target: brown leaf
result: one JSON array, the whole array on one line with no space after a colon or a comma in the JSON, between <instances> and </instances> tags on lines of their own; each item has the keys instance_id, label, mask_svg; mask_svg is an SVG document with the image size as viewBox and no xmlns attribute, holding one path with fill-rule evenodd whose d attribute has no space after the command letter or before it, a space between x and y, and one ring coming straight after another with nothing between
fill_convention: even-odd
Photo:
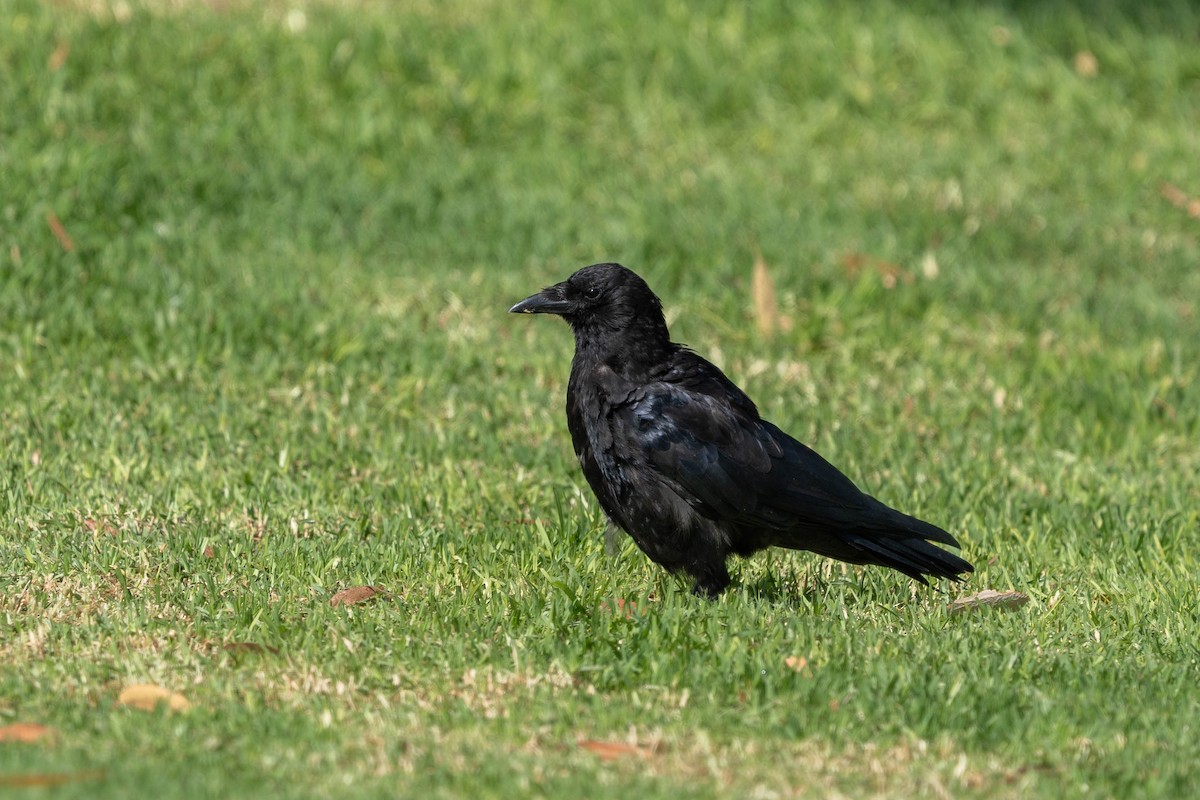
<instances>
[{"instance_id":1,"label":"brown leaf","mask_svg":"<svg viewBox=\"0 0 1200 800\"><path fill-rule=\"evenodd\" d=\"M868 257L861 253L855 252L849 252L843 254L841 258L841 264L848 277L852 279L857 278L864 266L868 261Z\"/></svg>"},{"instance_id":2,"label":"brown leaf","mask_svg":"<svg viewBox=\"0 0 1200 800\"><path fill-rule=\"evenodd\" d=\"M1200 218L1200 199L1190 197L1185 191L1170 183L1164 183L1159 186L1160 195L1172 205L1184 211L1192 218Z\"/></svg>"},{"instance_id":3,"label":"brown leaf","mask_svg":"<svg viewBox=\"0 0 1200 800\"><path fill-rule=\"evenodd\" d=\"M191 704L183 695L153 684L136 684L125 687L120 693L117 702L121 705L148 711L153 711L161 704L165 703L172 711L183 711L189 709Z\"/></svg>"},{"instance_id":4,"label":"brown leaf","mask_svg":"<svg viewBox=\"0 0 1200 800\"><path fill-rule=\"evenodd\" d=\"M800 656L790 656L785 659L785 665L791 669L798 672L805 670L808 665L808 661L806 657Z\"/></svg>"},{"instance_id":5,"label":"brown leaf","mask_svg":"<svg viewBox=\"0 0 1200 800\"><path fill-rule=\"evenodd\" d=\"M843 254L841 261L844 270L851 279L856 279L865 269L870 269L876 272L880 277L881 283L885 289L893 289L899 281L908 284L913 284L915 279L912 273L895 263L857 252Z\"/></svg>"},{"instance_id":6,"label":"brown leaf","mask_svg":"<svg viewBox=\"0 0 1200 800\"><path fill-rule=\"evenodd\" d=\"M881 277L881 282L885 289L894 289L900 279L906 284L912 284L914 279L911 273L895 263L882 260L879 260L876 265Z\"/></svg>"},{"instance_id":7,"label":"brown leaf","mask_svg":"<svg viewBox=\"0 0 1200 800\"><path fill-rule=\"evenodd\" d=\"M379 595L385 594L386 590L380 586L354 586L342 590L333 595L330 600L330 604L334 607L359 604L369 601Z\"/></svg>"},{"instance_id":8,"label":"brown leaf","mask_svg":"<svg viewBox=\"0 0 1200 800\"><path fill-rule=\"evenodd\" d=\"M97 520L90 517L84 519L82 524L88 532L94 533L98 531L105 534L114 535L118 533L117 529L104 518Z\"/></svg>"},{"instance_id":9,"label":"brown leaf","mask_svg":"<svg viewBox=\"0 0 1200 800\"><path fill-rule=\"evenodd\" d=\"M1181 209L1186 208L1189 200L1188 195L1180 188L1170 183L1162 183L1159 188L1161 196L1174 206Z\"/></svg>"},{"instance_id":10,"label":"brown leaf","mask_svg":"<svg viewBox=\"0 0 1200 800\"><path fill-rule=\"evenodd\" d=\"M611 761L624 758L635 757L645 759L654 755L652 750L622 742L590 740L579 740L578 746L593 753L601 759L607 761Z\"/></svg>"},{"instance_id":11,"label":"brown leaf","mask_svg":"<svg viewBox=\"0 0 1200 800\"><path fill-rule=\"evenodd\" d=\"M607 601L602 602L600 606L600 611L612 611L615 613L622 613L626 619L633 619L637 610L636 602L631 600L627 601L623 598L617 598L615 602L615 610L610 606Z\"/></svg>"},{"instance_id":12,"label":"brown leaf","mask_svg":"<svg viewBox=\"0 0 1200 800\"><path fill-rule=\"evenodd\" d=\"M50 72L57 72L65 63L70 51L70 46L68 42L62 41L56 47L49 57L47 65Z\"/></svg>"},{"instance_id":13,"label":"brown leaf","mask_svg":"<svg viewBox=\"0 0 1200 800\"><path fill-rule=\"evenodd\" d=\"M47 222L53 234L56 238L64 251L71 252L74 250L74 245L72 240L62 223L53 211L48 211L46 215Z\"/></svg>"},{"instance_id":14,"label":"brown leaf","mask_svg":"<svg viewBox=\"0 0 1200 800\"><path fill-rule=\"evenodd\" d=\"M103 779L107 774L102 770L86 770L72 773L35 773L0 775L0 787L24 788L57 786L74 782Z\"/></svg>"},{"instance_id":15,"label":"brown leaf","mask_svg":"<svg viewBox=\"0 0 1200 800\"><path fill-rule=\"evenodd\" d=\"M1017 609L1028 603L1030 598L1027 594L1017 591L1008 591L1000 592L988 589L972 595L957 598L949 606L951 613L959 613L969 610L982 607L992 607L1006 609Z\"/></svg>"},{"instance_id":16,"label":"brown leaf","mask_svg":"<svg viewBox=\"0 0 1200 800\"><path fill-rule=\"evenodd\" d=\"M778 326L779 318L776 296L775 287L767 266L760 253L756 250L752 276L752 296L756 325L760 334L768 338L772 336Z\"/></svg>"},{"instance_id":17,"label":"brown leaf","mask_svg":"<svg viewBox=\"0 0 1200 800\"><path fill-rule=\"evenodd\" d=\"M0 727L0 742L9 742L32 743L51 737L55 734L54 729L37 723L15 722Z\"/></svg>"}]
</instances>

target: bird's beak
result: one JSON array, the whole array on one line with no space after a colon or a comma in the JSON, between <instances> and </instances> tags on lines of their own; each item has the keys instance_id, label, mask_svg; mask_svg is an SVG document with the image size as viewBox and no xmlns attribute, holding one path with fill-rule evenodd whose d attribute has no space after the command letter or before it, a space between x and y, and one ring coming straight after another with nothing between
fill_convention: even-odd
<instances>
[{"instance_id":1,"label":"bird's beak","mask_svg":"<svg viewBox=\"0 0 1200 800\"><path fill-rule=\"evenodd\" d=\"M509 309L509 313L520 313L533 314L537 313L563 315L569 311L571 306L564 296L564 292L561 284L549 287L536 294L531 296L517 303Z\"/></svg>"}]
</instances>

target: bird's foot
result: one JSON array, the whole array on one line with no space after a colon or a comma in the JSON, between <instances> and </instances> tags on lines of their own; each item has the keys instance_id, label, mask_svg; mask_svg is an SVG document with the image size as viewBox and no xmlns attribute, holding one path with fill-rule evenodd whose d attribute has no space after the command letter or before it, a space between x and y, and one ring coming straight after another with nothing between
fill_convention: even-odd
<instances>
[{"instance_id":1,"label":"bird's foot","mask_svg":"<svg viewBox=\"0 0 1200 800\"><path fill-rule=\"evenodd\" d=\"M727 570L722 566L719 571L697 576L691 592L696 596L711 600L715 600L731 584L731 579Z\"/></svg>"}]
</instances>

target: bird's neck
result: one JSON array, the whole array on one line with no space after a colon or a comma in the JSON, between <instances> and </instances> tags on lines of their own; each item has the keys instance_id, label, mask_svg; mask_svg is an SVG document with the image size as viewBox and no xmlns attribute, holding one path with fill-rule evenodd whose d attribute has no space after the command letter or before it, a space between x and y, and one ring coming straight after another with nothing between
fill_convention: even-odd
<instances>
[{"instance_id":1,"label":"bird's neck","mask_svg":"<svg viewBox=\"0 0 1200 800\"><path fill-rule=\"evenodd\" d=\"M617 331L607 327L594 329L590 326L573 327L576 346L574 362L577 367L604 364L626 379L636 381L645 381L656 375L679 347L671 341L665 322L661 318L657 320L640 320Z\"/></svg>"}]
</instances>

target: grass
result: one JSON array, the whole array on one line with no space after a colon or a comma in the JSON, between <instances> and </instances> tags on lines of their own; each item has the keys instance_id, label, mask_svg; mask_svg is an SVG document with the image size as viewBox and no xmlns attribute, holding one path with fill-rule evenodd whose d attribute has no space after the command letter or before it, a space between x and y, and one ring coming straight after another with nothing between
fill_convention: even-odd
<instances>
[{"instance_id":1,"label":"grass","mask_svg":"<svg viewBox=\"0 0 1200 800\"><path fill-rule=\"evenodd\" d=\"M867 3L739 6L616 2L571 10L554 3L42 3L0 0L0 723L42 723L54 734L31 744L0 742L0 786L59 797L456 796L1173 797L1194 794L1198 778L1197 534L1200 527L1200 223L1169 187L1200 197L1200 20L1192 4ZM560 323L507 317L510 303L590 262L610 258L637 268L663 296L676 338L715 358L781 426L810 443L881 498L954 530L979 569L967 588L925 591L898 575L783 552L741 563L732 590L717 603L699 602L630 547L605 554L602 519L571 456L562 410L571 339ZM774 337L756 332L749 282L756 252L770 268L784 325ZM985 588L1023 590L1032 602L1017 611L950 615L948 596ZM187 696L191 710L143 712L116 704L122 686L153 682ZM365 584L387 591L365 605L331 607L336 592Z\"/></svg>"}]
</instances>

